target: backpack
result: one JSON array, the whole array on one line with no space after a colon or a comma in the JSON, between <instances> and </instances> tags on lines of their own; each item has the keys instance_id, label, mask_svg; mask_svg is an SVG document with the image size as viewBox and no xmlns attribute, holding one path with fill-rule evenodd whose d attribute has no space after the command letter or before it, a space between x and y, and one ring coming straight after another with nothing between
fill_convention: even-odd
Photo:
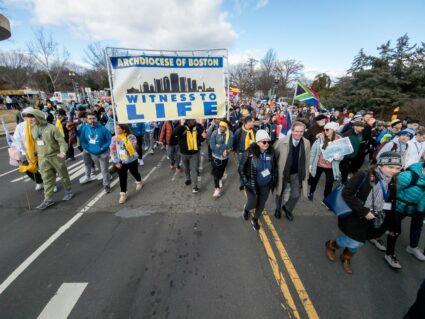
<instances>
[{"instance_id":1,"label":"backpack","mask_svg":"<svg viewBox=\"0 0 425 319\"><path fill-rule=\"evenodd\" d=\"M406 190L413 187L418 187L425 191L425 185L418 185L417 183L420 177L417 173L412 170L410 170L409 168L405 170L411 172L412 176L412 178L409 184L404 190ZM407 205L405 206L404 210L406 211L403 213L407 213L408 207L409 206L415 206L419 203L414 203L407 201L403 199L397 198L397 201L399 201Z\"/></svg>"},{"instance_id":2,"label":"backpack","mask_svg":"<svg viewBox=\"0 0 425 319\"><path fill-rule=\"evenodd\" d=\"M375 164L377 163L377 159L378 155L383 147L388 143L392 142L393 144L393 145L390 151L393 152L397 152L398 147L396 143L392 141L388 142L385 142L381 144L380 145L374 153L372 157L372 159L371 164ZM407 146L408 148L408 145Z\"/></svg>"}]
</instances>

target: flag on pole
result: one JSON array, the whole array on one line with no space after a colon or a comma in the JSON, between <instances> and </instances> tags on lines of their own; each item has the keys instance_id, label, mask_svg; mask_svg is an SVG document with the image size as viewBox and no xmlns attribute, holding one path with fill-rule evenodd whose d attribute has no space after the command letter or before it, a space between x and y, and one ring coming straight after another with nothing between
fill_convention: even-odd
<instances>
[{"instance_id":1,"label":"flag on pole","mask_svg":"<svg viewBox=\"0 0 425 319\"><path fill-rule=\"evenodd\" d=\"M11 146L12 142L13 144L13 139L9 132L9 131L7 127L6 123L5 123L3 118L1 118L3 129L5 133L6 139L8 146Z\"/></svg>"},{"instance_id":2,"label":"flag on pole","mask_svg":"<svg viewBox=\"0 0 425 319\"><path fill-rule=\"evenodd\" d=\"M391 119L392 120L397 119L398 117L398 113L400 109L399 107L395 107L393 111L393 113Z\"/></svg>"},{"instance_id":3,"label":"flag on pole","mask_svg":"<svg viewBox=\"0 0 425 319\"><path fill-rule=\"evenodd\" d=\"M321 106L320 105L320 99L317 94L317 93L313 91L306 86L300 82L298 82L296 88L294 100L300 101L305 103L314 105L317 107Z\"/></svg>"}]
</instances>

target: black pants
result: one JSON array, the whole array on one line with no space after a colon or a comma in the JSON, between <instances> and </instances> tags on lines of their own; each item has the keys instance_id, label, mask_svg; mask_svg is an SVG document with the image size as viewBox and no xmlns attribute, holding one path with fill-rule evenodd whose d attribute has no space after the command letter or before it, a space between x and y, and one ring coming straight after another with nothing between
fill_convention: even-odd
<instances>
[{"instance_id":1,"label":"black pants","mask_svg":"<svg viewBox=\"0 0 425 319\"><path fill-rule=\"evenodd\" d=\"M119 177L120 185L121 192L126 192L127 190L127 180L128 172L129 170L131 174L139 183L141 180L141 176L139 172L138 171L138 164L137 160L135 160L127 164L122 164L121 168L118 169L118 173Z\"/></svg>"},{"instance_id":2,"label":"black pants","mask_svg":"<svg viewBox=\"0 0 425 319\"><path fill-rule=\"evenodd\" d=\"M416 299L414 303L409 310L404 319L420 319L425 318L425 279L418 291Z\"/></svg>"},{"instance_id":3,"label":"black pants","mask_svg":"<svg viewBox=\"0 0 425 319\"><path fill-rule=\"evenodd\" d=\"M214 182L215 188L219 188L219 182L223 175L228 162L228 159L220 160L213 157L212 158L211 164L212 166L212 174L214 178Z\"/></svg>"},{"instance_id":4,"label":"black pants","mask_svg":"<svg viewBox=\"0 0 425 319\"><path fill-rule=\"evenodd\" d=\"M266 185L268 186L262 187L257 187L256 194L249 190L246 190L247 198L247 202L245 206L245 210L249 211L255 208L254 218L257 219L260 217L263 211L270 192L270 186Z\"/></svg>"},{"instance_id":5,"label":"black pants","mask_svg":"<svg viewBox=\"0 0 425 319\"><path fill-rule=\"evenodd\" d=\"M350 172L353 173L357 172L358 168L358 166L355 162L355 159L345 158L340 162L341 180L342 184L343 183L347 182L348 178L348 175Z\"/></svg>"},{"instance_id":6,"label":"black pants","mask_svg":"<svg viewBox=\"0 0 425 319\"><path fill-rule=\"evenodd\" d=\"M325 173L326 178L325 183L324 198L325 198L331 193L333 186L334 178L333 173L333 169L331 168L323 168L318 166L317 168L315 177L312 178L310 186L310 193L314 194L315 191L318 183L323 172Z\"/></svg>"},{"instance_id":7,"label":"black pants","mask_svg":"<svg viewBox=\"0 0 425 319\"><path fill-rule=\"evenodd\" d=\"M75 154L74 156L74 148L72 144L71 143L68 147L68 149L66 155L67 158L74 158Z\"/></svg>"},{"instance_id":8,"label":"black pants","mask_svg":"<svg viewBox=\"0 0 425 319\"><path fill-rule=\"evenodd\" d=\"M42 184L43 182L41 175L38 171L36 173L32 173L28 171L26 171L27 176L31 179L38 184Z\"/></svg>"},{"instance_id":9,"label":"black pants","mask_svg":"<svg viewBox=\"0 0 425 319\"><path fill-rule=\"evenodd\" d=\"M138 145L137 152L140 160L141 159L143 158L143 135L139 136L136 136L137 144Z\"/></svg>"}]
</instances>

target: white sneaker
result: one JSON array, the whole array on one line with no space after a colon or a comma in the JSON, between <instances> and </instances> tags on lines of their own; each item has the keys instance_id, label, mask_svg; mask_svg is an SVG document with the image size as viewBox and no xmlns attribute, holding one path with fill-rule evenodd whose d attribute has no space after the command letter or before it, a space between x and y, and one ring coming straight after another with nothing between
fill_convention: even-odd
<instances>
[{"instance_id":1,"label":"white sneaker","mask_svg":"<svg viewBox=\"0 0 425 319\"><path fill-rule=\"evenodd\" d=\"M152 149L150 149L149 152L149 154L153 155L154 154L154 150Z\"/></svg>"},{"instance_id":2,"label":"white sneaker","mask_svg":"<svg viewBox=\"0 0 425 319\"><path fill-rule=\"evenodd\" d=\"M377 249L381 251L386 252L386 247L383 242L380 238L376 238L378 239L373 239L369 240L370 243L374 245Z\"/></svg>"},{"instance_id":3,"label":"white sneaker","mask_svg":"<svg viewBox=\"0 0 425 319\"><path fill-rule=\"evenodd\" d=\"M213 195L214 198L217 198L221 196L220 191L220 189L218 188L216 188Z\"/></svg>"},{"instance_id":4,"label":"white sneaker","mask_svg":"<svg viewBox=\"0 0 425 319\"><path fill-rule=\"evenodd\" d=\"M410 245L406 248L406 252L414 256L419 260L421 261L425 261L425 256L422 252L418 247L414 248L413 249Z\"/></svg>"},{"instance_id":5,"label":"white sneaker","mask_svg":"<svg viewBox=\"0 0 425 319\"><path fill-rule=\"evenodd\" d=\"M56 185L55 186L53 190L54 193L57 193L58 191L58 189Z\"/></svg>"},{"instance_id":6,"label":"white sneaker","mask_svg":"<svg viewBox=\"0 0 425 319\"><path fill-rule=\"evenodd\" d=\"M223 187L223 183L221 178L219 181L219 188L222 188Z\"/></svg>"},{"instance_id":7,"label":"white sneaker","mask_svg":"<svg viewBox=\"0 0 425 319\"><path fill-rule=\"evenodd\" d=\"M140 166L144 166L144 163L143 159L138 159L138 163Z\"/></svg>"},{"instance_id":8,"label":"white sneaker","mask_svg":"<svg viewBox=\"0 0 425 319\"><path fill-rule=\"evenodd\" d=\"M35 190L38 191L42 190L44 187L42 183L38 184L36 184Z\"/></svg>"},{"instance_id":9,"label":"white sneaker","mask_svg":"<svg viewBox=\"0 0 425 319\"><path fill-rule=\"evenodd\" d=\"M402 267L395 255L389 255L385 254L384 258L391 267L397 269L401 269Z\"/></svg>"},{"instance_id":10,"label":"white sneaker","mask_svg":"<svg viewBox=\"0 0 425 319\"><path fill-rule=\"evenodd\" d=\"M225 181L227 178L227 174L225 171L222 177L222 181Z\"/></svg>"},{"instance_id":11,"label":"white sneaker","mask_svg":"<svg viewBox=\"0 0 425 319\"><path fill-rule=\"evenodd\" d=\"M80 184L86 184L94 180L95 177L94 176L90 176L90 177L85 176L80 180Z\"/></svg>"},{"instance_id":12,"label":"white sneaker","mask_svg":"<svg viewBox=\"0 0 425 319\"><path fill-rule=\"evenodd\" d=\"M144 148L145 152L146 151L149 149L146 145Z\"/></svg>"}]
</instances>

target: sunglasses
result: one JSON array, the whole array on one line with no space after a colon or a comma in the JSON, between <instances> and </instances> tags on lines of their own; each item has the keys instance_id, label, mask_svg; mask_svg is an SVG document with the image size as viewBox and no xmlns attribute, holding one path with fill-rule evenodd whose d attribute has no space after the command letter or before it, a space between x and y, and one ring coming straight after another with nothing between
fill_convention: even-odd
<instances>
[{"instance_id":1,"label":"sunglasses","mask_svg":"<svg viewBox=\"0 0 425 319\"><path fill-rule=\"evenodd\" d=\"M325 129L326 132L331 131L331 129Z\"/></svg>"},{"instance_id":2,"label":"sunglasses","mask_svg":"<svg viewBox=\"0 0 425 319\"><path fill-rule=\"evenodd\" d=\"M271 143L268 141L262 141L260 142L264 145Z\"/></svg>"}]
</instances>

